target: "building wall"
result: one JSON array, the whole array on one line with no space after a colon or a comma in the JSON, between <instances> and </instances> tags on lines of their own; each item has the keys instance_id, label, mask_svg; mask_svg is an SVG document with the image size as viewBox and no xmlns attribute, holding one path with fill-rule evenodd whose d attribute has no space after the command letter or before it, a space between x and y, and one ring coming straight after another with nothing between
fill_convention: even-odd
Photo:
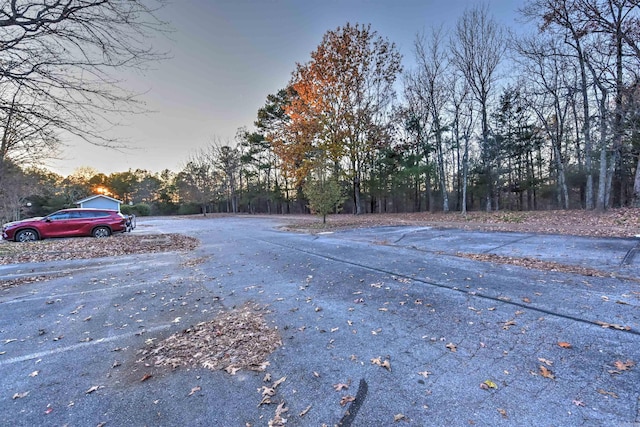
<instances>
[{"instance_id":1,"label":"building wall","mask_svg":"<svg viewBox=\"0 0 640 427\"><path fill-rule=\"evenodd\" d=\"M82 208L89 208L106 209L110 209L120 211L120 204L111 200L102 198L96 198L91 200L84 202L79 206Z\"/></svg>"}]
</instances>

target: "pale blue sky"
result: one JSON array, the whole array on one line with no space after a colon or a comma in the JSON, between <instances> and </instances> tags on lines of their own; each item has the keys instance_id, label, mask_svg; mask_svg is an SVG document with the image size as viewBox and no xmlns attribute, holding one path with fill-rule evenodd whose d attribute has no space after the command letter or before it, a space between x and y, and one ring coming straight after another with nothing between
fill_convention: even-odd
<instances>
[{"instance_id":1,"label":"pale blue sky","mask_svg":"<svg viewBox=\"0 0 640 427\"><path fill-rule=\"evenodd\" d=\"M285 87L297 62L306 63L326 32L349 23L371 24L373 30L396 44L403 57L405 68L411 67L413 42L417 33L439 25L452 28L465 9L480 2L473 0L256 0L176 0L161 12L162 18L170 22L175 32L168 39L157 39L159 49L171 51L172 58L157 64L143 75L137 72L126 75L127 85L139 91L149 91L143 97L149 109L156 113L126 118L128 125L114 130L114 134L126 139L133 148L123 153L95 147L81 141L66 141L69 145L63 154L64 159L52 163L52 169L65 175L82 166L93 167L104 173L140 168L158 172L167 168L178 172L192 153L210 143L214 137L232 143L237 129L242 126L251 127L258 109L264 105L267 95ZM489 10L497 20L511 27L516 27L517 9L524 4L524 0L488 0Z\"/></svg>"}]
</instances>

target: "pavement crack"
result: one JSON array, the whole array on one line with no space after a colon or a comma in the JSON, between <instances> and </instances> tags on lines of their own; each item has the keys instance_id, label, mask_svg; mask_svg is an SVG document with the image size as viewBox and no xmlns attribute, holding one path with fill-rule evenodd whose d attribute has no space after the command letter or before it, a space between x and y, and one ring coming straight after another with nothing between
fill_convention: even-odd
<instances>
[{"instance_id":1,"label":"pavement crack","mask_svg":"<svg viewBox=\"0 0 640 427\"><path fill-rule=\"evenodd\" d=\"M469 290L455 286L428 280L419 279L411 275L404 274L344 259L329 255L323 254L300 248L271 241L260 239L255 239L274 246L285 247L289 249L327 260L360 268L375 272L389 275L396 278L401 278L410 280L414 282L455 292L476 297L477 298L537 312L543 314L594 326L603 327L607 327L601 321L591 320L538 307L532 305L527 303L520 303L516 301L507 301L506 299L483 294L476 291ZM629 328L620 329L615 327L616 332L627 333L640 336L640 331ZM611 324L610 326L616 326Z\"/></svg>"},{"instance_id":2,"label":"pavement crack","mask_svg":"<svg viewBox=\"0 0 640 427\"><path fill-rule=\"evenodd\" d=\"M535 236L533 235L528 235L521 238L506 242L501 245L496 246L490 249L488 249L482 252L483 253L490 253L498 249L500 249L510 245L513 245L514 243L518 243L528 239L530 239Z\"/></svg>"}]
</instances>

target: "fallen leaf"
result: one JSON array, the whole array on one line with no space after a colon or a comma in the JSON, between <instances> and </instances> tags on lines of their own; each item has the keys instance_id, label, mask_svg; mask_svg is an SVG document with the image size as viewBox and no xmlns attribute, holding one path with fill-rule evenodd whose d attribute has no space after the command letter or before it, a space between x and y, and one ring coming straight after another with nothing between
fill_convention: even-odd
<instances>
[{"instance_id":1,"label":"fallen leaf","mask_svg":"<svg viewBox=\"0 0 640 427\"><path fill-rule=\"evenodd\" d=\"M49 414L53 411L53 408L52 407L48 407L45 411L44 413L48 415Z\"/></svg>"},{"instance_id":2,"label":"fallen leaf","mask_svg":"<svg viewBox=\"0 0 640 427\"><path fill-rule=\"evenodd\" d=\"M270 427L283 426L287 423L287 419L281 416L289 410L285 407L285 403L283 400L277 407L275 413L275 415L273 419L269 420L268 425Z\"/></svg>"},{"instance_id":3,"label":"fallen leaf","mask_svg":"<svg viewBox=\"0 0 640 427\"><path fill-rule=\"evenodd\" d=\"M270 404L273 402L270 400L270 396L266 395L265 395L259 403L258 406L259 408L261 405L265 405Z\"/></svg>"},{"instance_id":4,"label":"fallen leaf","mask_svg":"<svg viewBox=\"0 0 640 427\"><path fill-rule=\"evenodd\" d=\"M493 389L497 389L498 387L496 383L491 380L485 380L482 384L486 385L489 388Z\"/></svg>"},{"instance_id":5,"label":"fallen leaf","mask_svg":"<svg viewBox=\"0 0 640 427\"><path fill-rule=\"evenodd\" d=\"M40 372L36 370L29 374L29 377L34 377L38 375L39 373Z\"/></svg>"},{"instance_id":6,"label":"fallen leaf","mask_svg":"<svg viewBox=\"0 0 640 427\"><path fill-rule=\"evenodd\" d=\"M348 389L350 385L351 381L350 379L347 383L338 383L333 385L333 387L335 390L336 391L341 391L344 389Z\"/></svg>"},{"instance_id":7,"label":"fallen leaf","mask_svg":"<svg viewBox=\"0 0 640 427\"><path fill-rule=\"evenodd\" d=\"M538 358L538 361L545 364L549 366L552 366L553 364L553 362L547 359L542 358Z\"/></svg>"},{"instance_id":8,"label":"fallen leaf","mask_svg":"<svg viewBox=\"0 0 640 427\"><path fill-rule=\"evenodd\" d=\"M201 387L199 386L195 386L197 387L193 387L188 395L188 396L192 396L194 394L199 391L201 391Z\"/></svg>"},{"instance_id":9,"label":"fallen leaf","mask_svg":"<svg viewBox=\"0 0 640 427\"><path fill-rule=\"evenodd\" d=\"M79 305L76 309L70 312L70 314L78 314L80 310L85 306L83 305Z\"/></svg>"},{"instance_id":10,"label":"fallen leaf","mask_svg":"<svg viewBox=\"0 0 640 427\"><path fill-rule=\"evenodd\" d=\"M555 377L551 370L548 369L544 366L542 365L539 367L540 373L543 377L551 379L555 379Z\"/></svg>"},{"instance_id":11,"label":"fallen leaf","mask_svg":"<svg viewBox=\"0 0 640 427\"><path fill-rule=\"evenodd\" d=\"M504 418L508 418L506 410L501 408L497 408L499 409L497 410L501 415Z\"/></svg>"},{"instance_id":12,"label":"fallen leaf","mask_svg":"<svg viewBox=\"0 0 640 427\"><path fill-rule=\"evenodd\" d=\"M526 303L530 303L531 301L528 297L524 297L523 296L522 301Z\"/></svg>"},{"instance_id":13,"label":"fallen leaf","mask_svg":"<svg viewBox=\"0 0 640 427\"><path fill-rule=\"evenodd\" d=\"M612 392L606 391L603 389L598 389L597 392L603 395L609 396L614 398L618 399L618 395L616 393Z\"/></svg>"},{"instance_id":14,"label":"fallen leaf","mask_svg":"<svg viewBox=\"0 0 640 427\"><path fill-rule=\"evenodd\" d=\"M457 346L453 343L449 343L444 346L452 352L456 352L457 350Z\"/></svg>"},{"instance_id":15,"label":"fallen leaf","mask_svg":"<svg viewBox=\"0 0 640 427\"><path fill-rule=\"evenodd\" d=\"M516 325L516 324L515 320L509 320L501 323L503 323L503 329L506 330L507 330L512 326Z\"/></svg>"},{"instance_id":16,"label":"fallen leaf","mask_svg":"<svg viewBox=\"0 0 640 427\"><path fill-rule=\"evenodd\" d=\"M572 346L570 343L566 342L559 342L556 344L562 348L568 349L573 347Z\"/></svg>"},{"instance_id":17,"label":"fallen leaf","mask_svg":"<svg viewBox=\"0 0 640 427\"><path fill-rule=\"evenodd\" d=\"M614 364L616 368L617 369L623 371L623 370L627 370L634 366L635 364L633 361L629 360L625 361L627 362L617 361Z\"/></svg>"},{"instance_id":18,"label":"fallen leaf","mask_svg":"<svg viewBox=\"0 0 640 427\"><path fill-rule=\"evenodd\" d=\"M341 406L345 406L347 403L355 401L355 397L350 395L346 395L341 398L340 403Z\"/></svg>"},{"instance_id":19,"label":"fallen leaf","mask_svg":"<svg viewBox=\"0 0 640 427\"><path fill-rule=\"evenodd\" d=\"M140 382L142 382L146 381L152 377L154 375L146 373L140 380Z\"/></svg>"},{"instance_id":20,"label":"fallen leaf","mask_svg":"<svg viewBox=\"0 0 640 427\"><path fill-rule=\"evenodd\" d=\"M87 394L90 394L100 389L101 388L103 388L103 386L93 386L84 392Z\"/></svg>"},{"instance_id":21,"label":"fallen leaf","mask_svg":"<svg viewBox=\"0 0 640 427\"><path fill-rule=\"evenodd\" d=\"M396 422L400 421L404 419L406 419L405 415L401 413L394 415L394 422Z\"/></svg>"},{"instance_id":22,"label":"fallen leaf","mask_svg":"<svg viewBox=\"0 0 640 427\"><path fill-rule=\"evenodd\" d=\"M577 406L583 407L585 406L584 402L577 400L572 400L572 403Z\"/></svg>"},{"instance_id":23,"label":"fallen leaf","mask_svg":"<svg viewBox=\"0 0 640 427\"><path fill-rule=\"evenodd\" d=\"M286 381L287 376L285 376L274 382L273 387L274 389L278 387L281 384Z\"/></svg>"},{"instance_id":24,"label":"fallen leaf","mask_svg":"<svg viewBox=\"0 0 640 427\"><path fill-rule=\"evenodd\" d=\"M225 371L231 375L235 375L241 368L233 366L229 366L225 368Z\"/></svg>"},{"instance_id":25,"label":"fallen leaf","mask_svg":"<svg viewBox=\"0 0 640 427\"><path fill-rule=\"evenodd\" d=\"M616 324L612 324L605 322L599 321L594 322L604 328L609 328L619 330L625 330L627 331L632 329L628 326L624 326Z\"/></svg>"},{"instance_id":26,"label":"fallen leaf","mask_svg":"<svg viewBox=\"0 0 640 427\"><path fill-rule=\"evenodd\" d=\"M270 373L266 373L263 379L263 382L270 382L271 380L271 375Z\"/></svg>"},{"instance_id":27,"label":"fallen leaf","mask_svg":"<svg viewBox=\"0 0 640 427\"><path fill-rule=\"evenodd\" d=\"M375 365L380 366L385 368L389 371L391 371L391 368L390 363L388 359L383 361L382 362L381 357L376 357L378 358L371 359L371 363Z\"/></svg>"},{"instance_id":28,"label":"fallen leaf","mask_svg":"<svg viewBox=\"0 0 640 427\"><path fill-rule=\"evenodd\" d=\"M15 400L16 399L23 398L27 396L30 392L28 391L20 393L15 393L12 398Z\"/></svg>"},{"instance_id":29,"label":"fallen leaf","mask_svg":"<svg viewBox=\"0 0 640 427\"><path fill-rule=\"evenodd\" d=\"M261 394L264 398L264 396L270 396L268 397L274 396L276 392L275 388L271 387L262 386L260 389L261 390Z\"/></svg>"},{"instance_id":30,"label":"fallen leaf","mask_svg":"<svg viewBox=\"0 0 640 427\"><path fill-rule=\"evenodd\" d=\"M299 417L303 417L308 413L312 406L313 405L311 405L307 406L301 413L300 411Z\"/></svg>"}]
</instances>

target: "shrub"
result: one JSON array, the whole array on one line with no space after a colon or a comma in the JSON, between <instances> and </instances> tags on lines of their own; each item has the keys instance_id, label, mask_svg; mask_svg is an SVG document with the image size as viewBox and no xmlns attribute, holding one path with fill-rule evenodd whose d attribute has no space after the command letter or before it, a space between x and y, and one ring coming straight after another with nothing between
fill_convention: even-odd
<instances>
[{"instance_id":1,"label":"shrub","mask_svg":"<svg viewBox=\"0 0 640 427\"><path fill-rule=\"evenodd\" d=\"M151 212L151 206L145 203L141 203L133 205L121 205L121 213L128 215L132 214L138 216L149 216Z\"/></svg>"}]
</instances>

